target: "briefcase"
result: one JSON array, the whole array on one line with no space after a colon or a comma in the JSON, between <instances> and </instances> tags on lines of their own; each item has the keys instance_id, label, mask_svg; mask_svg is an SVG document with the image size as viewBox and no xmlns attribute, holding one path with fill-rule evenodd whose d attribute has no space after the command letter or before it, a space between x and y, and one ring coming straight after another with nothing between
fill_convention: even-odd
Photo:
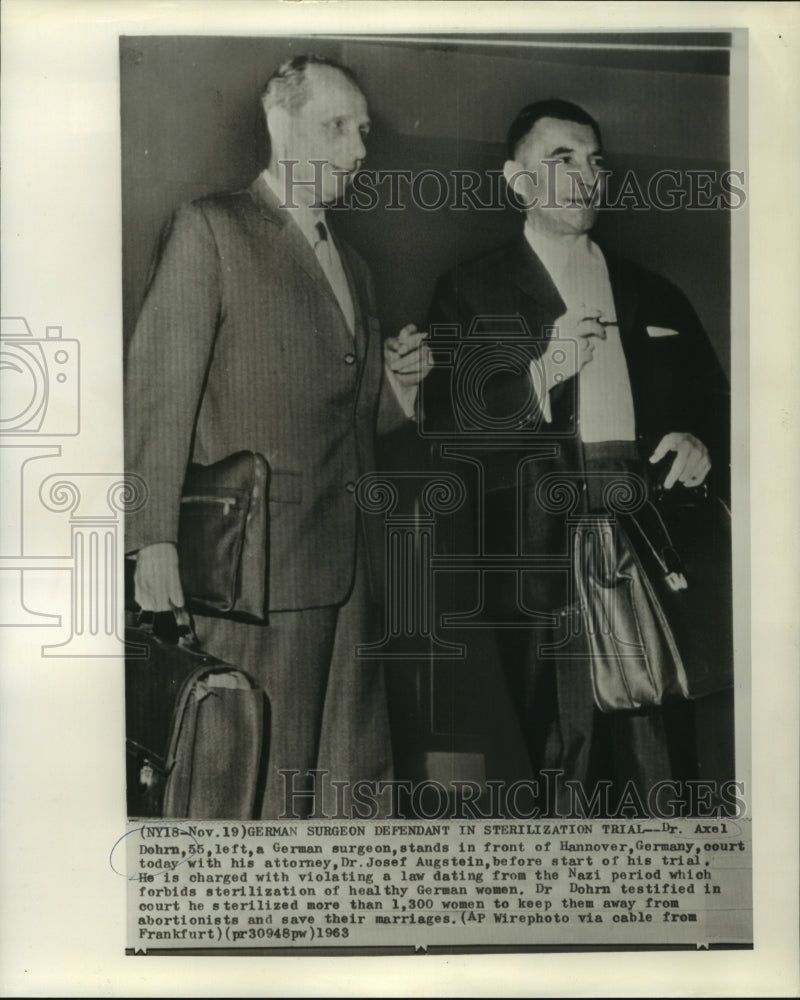
<instances>
[{"instance_id":1,"label":"briefcase","mask_svg":"<svg viewBox=\"0 0 800 1000\"><path fill-rule=\"evenodd\" d=\"M178 544L179 569L187 607L192 612L260 624L267 621L268 587L268 492L269 466L262 455L249 451L240 451L210 465L191 464L187 471L182 492Z\"/></svg>"},{"instance_id":2,"label":"briefcase","mask_svg":"<svg viewBox=\"0 0 800 1000\"><path fill-rule=\"evenodd\" d=\"M722 499L706 496L703 490L689 490L677 486L670 490L658 490L636 512L620 516L613 523L600 520L578 525L573 537L573 565L578 596L573 632L587 644L595 702L602 711L644 708L677 699L695 699L733 687L732 578L730 514Z\"/></svg>"},{"instance_id":3,"label":"briefcase","mask_svg":"<svg viewBox=\"0 0 800 1000\"><path fill-rule=\"evenodd\" d=\"M182 627L176 645L155 636L152 621L126 627L126 661L125 665L127 789L128 815L134 817L210 818L247 819L257 815L268 750L269 732L268 702L265 694L247 673L200 650L193 629Z\"/></svg>"}]
</instances>

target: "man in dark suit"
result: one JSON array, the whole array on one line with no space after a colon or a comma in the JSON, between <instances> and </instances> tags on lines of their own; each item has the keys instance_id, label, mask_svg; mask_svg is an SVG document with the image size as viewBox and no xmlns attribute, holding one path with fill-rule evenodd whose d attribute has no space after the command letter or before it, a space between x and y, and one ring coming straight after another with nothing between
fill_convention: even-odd
<instances>
[{"instance_id":1,"label":"man in dark suit","mask_svg":"<svg viewBox=\"0 0 800 1000\"><path fill-rule=\"evenodd\" d=\"M269 464L269 622L265 626L201 617L196 630L204 648L252 673L270 697L272 725L263 817L318 815L321 800L297 793L317 789L309 772L318 769L339 782L390 779L392 770L383 676L375 661L357 661L353 649L372 635L374 602L380 597L382 539L370 539L353 500L358 477L373 468L376 428L389 430L412 414L416 387L426 371L423 338L411 325L382 345L369 270L358 255L332 232L324 209L339 197L364 159L369 120L366 101L350 70L317 56L297 56L281 66L268 82L262 98L272 147L269 166L246 191L201 199L178 210L164 233L126 360L126 468L144 478L150 494L146 506L127 520L127 552L136 554L136 600L145 610L164 611L184 606L176 546L182 486L188 462L210 464L243 449L263 454ZM338 801L348 812L349 784ZM280 771L299 772L284 784Z\"/></svg>"},{"instance_id":2,"label":"man in dark suit","mask_svg":"<svg viewBox=\"0 0 800 1000\"><path fill-rule=\"evenodd\" d=\"M452 365L436 370L422 389L427 430L471 434L480 405L486 427L507 443L481 452L485 488L482 517L486 554L561 555L568 550L565 495L546 497L547 487L575 489L574 513L603 510L603 491L616 473L648 478L648 470L664 467L664 487L700 485L714 464L719 484L727 478L729 390L711 345L686 297L666 279L604 251L589 238L604 182L600 127L584 109L565 101L548 100L523 108L509 130L505 178L525 210L524 232L513 243L481 259L461 265L439 280L428 324L434 346L438 324L457 326L462 343L462 363L474 376L468 388ZM555 640L553 613L570 602L570 581L562 569L545 567L518 575L498 573L485 586L488 613L505 627L496 629L508 680L527 739L534 772L553 767L590 790L598 780L634 781L644 794L657 780L695 777L696 754L690 708L601 714L594 708L588 663L560 660L545 648ZM482 330L498 340L480 347ZM510 340L497 330L519 328Z\"/></svg>"}]
</instances>

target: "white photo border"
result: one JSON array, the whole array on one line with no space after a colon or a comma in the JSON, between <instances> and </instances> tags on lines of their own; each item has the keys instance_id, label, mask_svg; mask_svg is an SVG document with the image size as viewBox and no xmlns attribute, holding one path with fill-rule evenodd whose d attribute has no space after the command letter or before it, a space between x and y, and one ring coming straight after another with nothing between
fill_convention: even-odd
<instances>
[{"instance_id":1,"label":"white photo border","mask_svg":"<svg viewBox=\"0 0 800 1000\"><path fill-rule=\"evenodd\" d=\"M0 989L9 995L101 996L122 993L133 995L371 995L791 995L798 990L797 896L798 874L797 652L798 562L798 347L789 321L796 296L798 211L791 170L798 151L798 38L800 10L796 4L754 3L620 4L570 3L569 23L583 31L746 29L749 102L749 232L734 232L734 246L749 249L750 288L734 290L734 320L750 311L750 358L734 356L734 416L750 398L752 700L739 705L737 733L751 732L746 713L752 709L752 789L755 947L752 951L616 953L344 958L270 958L268 967L250 958L125 958L125 885L110 872L107 854L124 825L124 763L120 738L123 703L121 660L44 658L29 629L1 630L0 768L3 796ZM278 34L567 30L563 3L521 4L198 2L171 4L117 0L6 0L2 7L3 313L25 316L35 335L54 325L80 341L84 421L79 438L63 438L61 455L76 469L122 470L120 244L119 35ZM67 613L68 576L55 574L53 601ZM741 471L749 460L746 447L733 461ZM3 462L3 489L17 488ZM732 103L744 99L732 76Z\"/></svg>"}]
</instances>

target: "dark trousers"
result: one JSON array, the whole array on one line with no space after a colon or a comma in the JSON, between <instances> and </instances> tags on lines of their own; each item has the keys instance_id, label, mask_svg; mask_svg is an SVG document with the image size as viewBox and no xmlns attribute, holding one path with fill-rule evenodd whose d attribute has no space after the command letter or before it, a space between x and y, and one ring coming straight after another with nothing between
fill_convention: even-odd
<instances>
[{"instance_id":1,"label":"dark trousers","mask_svg":"<svg viewBox=\"0 0 800 1000\"><path fill-rule=\"evenodd\" d=\"M638 711L600 712L594 702L589 666L586 661L555 660L539 656L535 639L531 649L531 681L527 706L529 726L537 734L538 768L562 772L558 795L554 803L559 814L570 814L582 808L580 801L589 801L600 786L602 791L599 801L600 815L613 813L626 794L635 810L641 802L646 813L658 812L663 803L650 797L661 782L685 782L697 778L694 711L690 702ZM578 783L582 799L575 787L571 789L565 782Z\"/></svg>"},{"instance_id":2,"label":"dark trousers","mask_svg":"<svg viewBox=\"0 0 800 1000\"><path fill-rule=\"evenodd\" d=\"M268 626L253 625L200 616L195 621L201 645L209 652L246 670L262 685L270 701L271 733L261 812L261 818L301 818L352 814L351 783L362 779L376 781L392 778L392 762L383 668L380 661L356 657L355 646L373 639L376 618L367 587L364 562L360 550L353 587L347 601L341 606L271 613ZM328 772L315 778L308 773L315 770ZM336 791L331 781L348 783ZM299 774L282 775L282 770Z\"/></svg>"}]
</instances>

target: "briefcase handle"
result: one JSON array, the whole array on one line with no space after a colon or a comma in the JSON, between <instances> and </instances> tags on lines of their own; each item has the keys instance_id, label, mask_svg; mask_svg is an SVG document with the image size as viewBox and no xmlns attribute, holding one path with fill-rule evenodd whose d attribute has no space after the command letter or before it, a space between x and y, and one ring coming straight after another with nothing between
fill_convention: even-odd
<instances>
[{"instance_id":1,"label":"briefcase handle","mask_svg":"<svg viewBox=\"0 0 800 1000\"><path fill-rule=\"evenodd\" d=\"M196 633L193 617L186 607L181 607L168 612L160 612L148 611L137 608L135 621L136 625L162 641L197 652L201 650L200 642Z\"/></svg>"},{"instance_id":2,"label":"briefcase handle","mask_svg":"<svg viewBox=\"0 0 800 1000\"><path fill-rule=\"evenodd\" d=\"M656 503L650 500L645 500L641 507L628 515L627 520L630 525L636 528L641 538L651 552L663 572L665 580L672 591L680 591L689 588L684 563L673 542L666 524L663 519Z\"/></svg>"}]
</instances>

